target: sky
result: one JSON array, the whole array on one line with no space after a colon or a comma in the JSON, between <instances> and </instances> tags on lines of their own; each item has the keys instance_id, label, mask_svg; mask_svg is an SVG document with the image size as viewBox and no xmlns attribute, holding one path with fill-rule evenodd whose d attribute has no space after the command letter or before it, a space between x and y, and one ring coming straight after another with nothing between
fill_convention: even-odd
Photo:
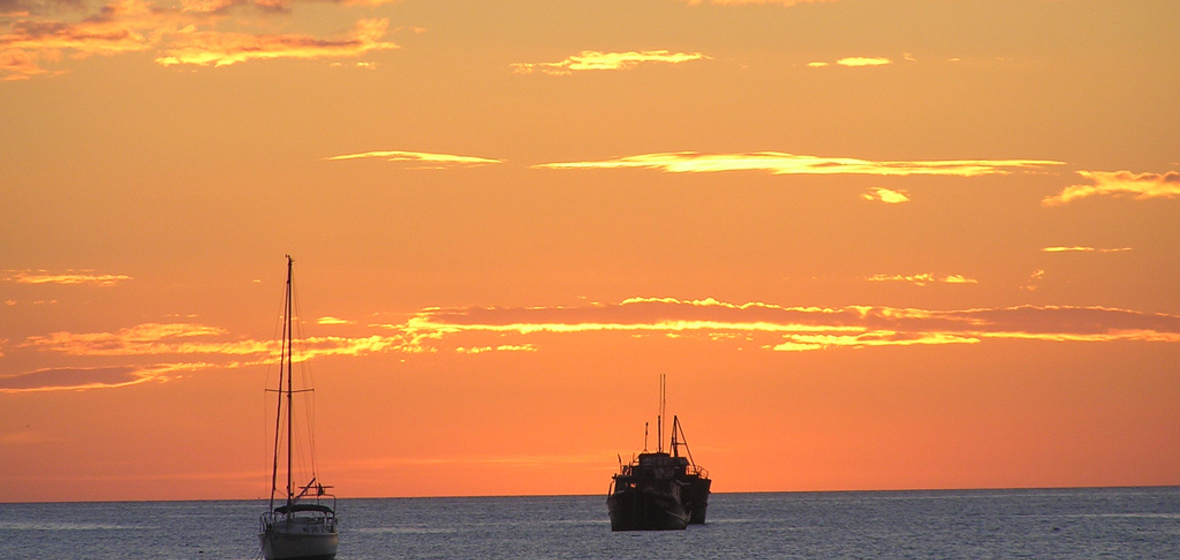
<instances>
[{"instance_id":1,"label":"sky","mask_svg":"<svg viewBox=\"0 0 1180 560\"><path fill-rule=\"evenodd\" d=\"M1180 485L1180 97L1180 3L1168 0L565 0L482 2L446 0L0 0L0 484L4 501L251 499L269 495L278 347L287 260L292 255L301 347L297 380L315 385L295 410L314 413L314 441L297 444L302 464L314 453L318 477L341 497L604 494L620 462L655 447L660 375L667 375L667 413L679 417L695 461L709 471L716 492Z\"/></svg>"}]
</instances>

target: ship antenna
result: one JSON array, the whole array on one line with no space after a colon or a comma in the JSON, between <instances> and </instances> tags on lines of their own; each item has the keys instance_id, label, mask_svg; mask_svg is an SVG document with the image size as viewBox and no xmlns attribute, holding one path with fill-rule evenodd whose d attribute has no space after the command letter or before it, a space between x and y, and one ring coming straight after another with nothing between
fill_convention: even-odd
<instances>
[{"instance_id":1,"label":"ship antenna","mask_svg":"<svg viewBox=\"0 0 1180 560\"><path fill-rule=\"evenodd\" d=\"M666 374L660 374L660 400L657 429L658 446L658 452L662 452L662 419L665 413L666 399L665 392Z\"/></svg>"},{"instance_id":2,"label":"ship antenna","mask_svg":"<svg viewBox=\"0 0 1180 560\"><path fill-rule=\"evenodd\" d=\"M644 452L647 452L649 427L649 423L645 421L645 428L644 435L645 433L644 442Z\"/></svg>"}]
</instances>

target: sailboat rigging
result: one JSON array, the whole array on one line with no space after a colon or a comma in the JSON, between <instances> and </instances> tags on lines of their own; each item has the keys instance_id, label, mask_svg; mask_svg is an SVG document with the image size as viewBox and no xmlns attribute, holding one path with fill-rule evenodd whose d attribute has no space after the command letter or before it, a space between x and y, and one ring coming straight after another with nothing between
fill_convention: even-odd
<instances>
[{"instance_id":1,"label":"sailboat rigging","mask_svg":"<svg viewBox=\"0 0 1180 560\"><path fill-rule=\"evenodd\" d=\"M262 555L267 560L329 560L335 557L338 547L337 519L335 512L335 496L327 492L332 487L321 484L313 472L310 482L296 489L293 470L293 407L295 393L311 392L310 388L294 389L293 367L294 357L293 260L288 254L286 290L284 308L284 325L279 363L279 375L277 392L279 396L276 414L271 496L267 512L262 514L259 538ZM276 507L279 480L280 450L286 448L286 480L283 504ZM286 440L283 446L284 419Z\"/></svg>"}]
</instances>

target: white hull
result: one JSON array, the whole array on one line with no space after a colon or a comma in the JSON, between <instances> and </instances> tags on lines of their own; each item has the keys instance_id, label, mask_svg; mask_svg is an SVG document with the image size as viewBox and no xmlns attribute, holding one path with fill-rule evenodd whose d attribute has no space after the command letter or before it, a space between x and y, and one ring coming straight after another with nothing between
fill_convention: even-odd
<instances>
[{"instance_id":1,"label":"white hull","mask_svg":"<svg viewBox=\"0 0 1180 560\"><path fill-rule=\"evenodd\" d=\"M289 533L273 531L259 535L263 556L267 560L321 559L326 560L334 558L337 552L338 544L338 533Z\"/></svg>"}]
</instances>

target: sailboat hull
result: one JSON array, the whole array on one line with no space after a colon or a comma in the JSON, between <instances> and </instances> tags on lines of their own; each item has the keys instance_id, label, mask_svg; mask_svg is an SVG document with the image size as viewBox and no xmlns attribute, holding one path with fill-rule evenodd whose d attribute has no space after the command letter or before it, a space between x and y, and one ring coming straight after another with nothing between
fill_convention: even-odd
<instances>
[{"instance_id":1,"label":"sailboat hull","mask_svg":"<svg viewBox=\"0 0 1180 560\"><path fill-rule=\"evenodd\" d=\"M304 533L271 531L259 535L263 556L267 560L331 560L335 558L338 547L338 534L334 533L309 534Z\"/></svg>"}]
</instances>

